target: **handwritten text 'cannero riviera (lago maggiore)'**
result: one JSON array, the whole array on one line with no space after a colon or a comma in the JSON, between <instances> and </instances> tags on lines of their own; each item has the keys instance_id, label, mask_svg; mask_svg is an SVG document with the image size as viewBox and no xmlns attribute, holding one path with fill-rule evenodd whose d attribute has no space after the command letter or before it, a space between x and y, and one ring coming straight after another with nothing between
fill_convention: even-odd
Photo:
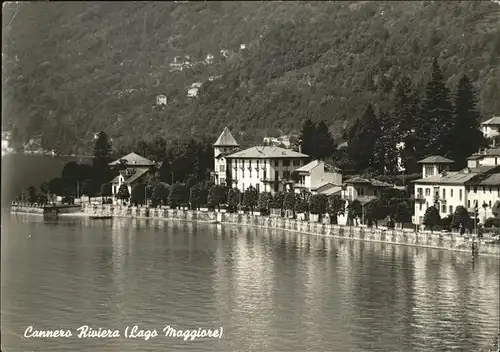
<instances>
[{"instance_id":1,"label":"handwritten text 'cannero riviera (lago maggiore)'","mask_svg":"<svg viewBox=\"0 0 500 352\"><path fill-rule=\"evenodd\" d=\"M29 339L36 338L69 338L74 336L78 338L93 338L97 339L108 338L118 338L122 337L134 339L141 339L148 340L159 336L173 338L180 338L184 340L193 340L203 338L222 338L223 332L223 327L216 329L205 329L201 328L193 329L177 329L170 326L166 326L160 330L152 329L154 330L142 329L138 325L131 326L127 326L123 331L119 330L115 330L100 328L94 328L84 324L75 330L67 330L63 329L51 330L36 330L33 326L29 326L24 333L24 337Z\"/></svg>"}]
</instances>

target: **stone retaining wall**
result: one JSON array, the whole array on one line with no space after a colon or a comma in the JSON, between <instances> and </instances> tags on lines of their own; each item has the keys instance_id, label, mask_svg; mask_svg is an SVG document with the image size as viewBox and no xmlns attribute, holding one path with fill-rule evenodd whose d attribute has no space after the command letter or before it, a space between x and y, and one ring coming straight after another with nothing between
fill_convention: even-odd
<instances>
[{"instance_id":1,"label":"stone retaining wall","mask_svg":"<svg viewBox=\"0 0 500 352\"><path fill-rule=\"evenodd\" d=\"M354 227L337 225L271 216L264 216L248 214L215 212L206 210L198 211L183 210L179 209L135 207L125 207L117 205L85 205L84 211L90 215L111 215L119 217L127 217L157 219L165 219L219 223L261 227L272 229L280 229L324 236L331 236L358 240L433 248L472 253L474 247L478 254L500 256L500 243L489 243L483 240L479 241L470 237L452 233L447 234L439 233L432 233L427 231L417 232L410 229L390 229L392 230L361 227Z\"/></svg>"}]
</instances>

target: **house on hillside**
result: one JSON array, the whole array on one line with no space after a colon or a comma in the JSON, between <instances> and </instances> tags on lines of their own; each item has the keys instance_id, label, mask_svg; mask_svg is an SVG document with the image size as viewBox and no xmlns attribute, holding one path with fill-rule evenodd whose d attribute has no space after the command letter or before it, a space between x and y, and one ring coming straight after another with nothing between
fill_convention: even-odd
<instances>
[{"instance_id":1,"label":"house on hillside","mask_svg":"<svg viewBox=\"0 0 500 352\"><path fill-rule=\"evenodd\" d=\"M318 160L315 160L295 170L298 181L294 185L295 192L298 193L303 190L307 190L314 194L318 193L330 195L335 194L341 195L342 185L342 175L339 169Z\"/></svg>"},{"instance_id":2,"label":"house on hillside","mask_svg":"<svg viewBox=\"0 0 500 352\"><path fill-rule=\"evenodd\" d=\"M499 147L487 149L478 153L474 154L467 158L467 166L471 168L476 168L482 166L493 166L500 165L500 145Z\"/></svg>"},{"instance_id":3,"label":"house on hillside","mask_svg":"<svg viewBox=\"0 0 500 352\"><path fill-rule=\"evenodd\" d=\"M414 212L413 223L417 225L422 225L426 210L431 206L436 206L442 218L446 217L453 214L458 206L464 206L472 216L478 209L481 210L484 203L490 211L486 211L487 218L491 216L494 208L499 206L500 194L500 166L490 165L477 166L477 164L468 167L462 170L454 172L449 172L450 161L443 163L445 158L439 157L433 157L433 159L427 158L421 161L422 167L422 178L413 182L415 186L415 208Z\"/></svg>"},{"instance_id":4,"label":"house on hillside","mask_svg":"<svg viewBox=\"0 0 500 352\"><path fill-rule=\"evenodd\" d=\"M133 186L145 180L156 172L157 166L154 162L133 152L125 156L110 163L109 166L116 169L118 174L111 182L111 189L113 198L115 198L122 184L127 185L130 194L131 194Z\"/></svg>"},{"instance_id":5,"label":"house on hillside","mask_svg":"<svg viewBox=\"0 0 500 352\"><path fill-rule=\"evenodd\" d=\"M243 193L248 187L252 186L256 188L258 192L266 191L273 192L289 190L293 188L294 183L291 177L291 173L306 164L310 158L307 155L286 149L277 147L259 146L253 147L243 150L237 150L240 147L226 126L214 145L214 165L215 169L214 174L216 184L225 184L230 187L236 187Z\"/></svg>"},{"instance_id":6,"label":"house on hillside","mask_svg":"<svg viewBox=\"0 0 500 352\"><path fill-rule=\"evenodd\" d=\"M492 140L493 147L495 144L494 138L500 136L500 116L496 116L481 123L481 128L483 133L485 137Z\"/></svg>"},{"instance_id":7,"label":"house on hillside","mask_svg":"<svg viewBox=\"0 0 500 352\"><path fill-rule=\"evenodd\" d=\"M166 95L161 94L156 97L156 105L158 106L162 106L167 105L167 99Z\"/></svg>"},{"instance_id":8,"label":"house on hillside","mask_svg":"<svg viewBox=\"0 0 500 352\"><path fill-rule=\"evenodd\" d=\"M197 97L199 88L202 86L201 82L193 82L187 92L187 96L190 97Z\"/></svg>"}]
</instances>

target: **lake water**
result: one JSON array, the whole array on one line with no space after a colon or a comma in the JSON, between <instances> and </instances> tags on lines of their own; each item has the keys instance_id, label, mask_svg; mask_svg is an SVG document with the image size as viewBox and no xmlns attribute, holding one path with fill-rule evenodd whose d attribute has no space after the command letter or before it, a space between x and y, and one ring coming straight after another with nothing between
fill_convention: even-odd
<instances>
[{"instance_id":1,"label":"lake water","mask_svg":"<svg viewBox=\"0 0 500 352\"><path fill-rule=\"evenodd\" d=\"M342 352L357 351L470 351L491 341L499 323L499 259L478 257L473 263L470 255L427 249L343 240L252 228L152 220L115 219L108 221L90 221L85 218L63 218L53 223L34 215L3 216L1 239L1 304L2 352L29 351L283 351ZM168 325L176 329L223 329L222 338L188 341L163 335L162 329ZM83 325L120 331L121 338L78 338L76 329ZM22 338L28 325L40 330L70 329L74 335L69 338ZM160 335L148 340L123 337L125 327L135 325L148 330L156 329Z\"/></svg>"}]
</instances>

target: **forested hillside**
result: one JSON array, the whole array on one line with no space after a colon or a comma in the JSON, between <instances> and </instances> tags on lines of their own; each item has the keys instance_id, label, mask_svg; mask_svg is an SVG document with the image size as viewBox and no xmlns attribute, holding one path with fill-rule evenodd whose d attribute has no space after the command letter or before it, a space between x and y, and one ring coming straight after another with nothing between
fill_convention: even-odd
<instances>
[{"instance_id":1,"label":"forested hillside","mask_svg":"<svg viewBox=\"0 0 500 352\"><path fill-rule=\"evenodd\" d=\"M13 139L22 141L43 133L45 147L66 151L75 150L90 151L95 131L106 131L117 146L160 135L167 138L183 138L187 135L216 135L226 124L240 141L255 142L266 134L298 132L304 119L325 120L337 139L343 135L343 129L362 114L370 102L376 109L391 106L395 84L402 75L408 75L423 96L425 84L430 80L432 60L438 58L448 87L453 90L464 72L473 82L478 94L480 111L484 119L500 113L500 5L490 1L334 2L189 2L38 2L5 4L3 14L4 43L3 54L3 128L13 129ZM190 56L190 67L172 71L174 57ZM202 83L196 98L187 98L187 91L194 82ZM154 107L158 94L166 94L168 104L163 108ZM210 64L203 61L210 52L214 57ZM220 52L228 49L227 58Z\"/></svg>"}]
</instances>

